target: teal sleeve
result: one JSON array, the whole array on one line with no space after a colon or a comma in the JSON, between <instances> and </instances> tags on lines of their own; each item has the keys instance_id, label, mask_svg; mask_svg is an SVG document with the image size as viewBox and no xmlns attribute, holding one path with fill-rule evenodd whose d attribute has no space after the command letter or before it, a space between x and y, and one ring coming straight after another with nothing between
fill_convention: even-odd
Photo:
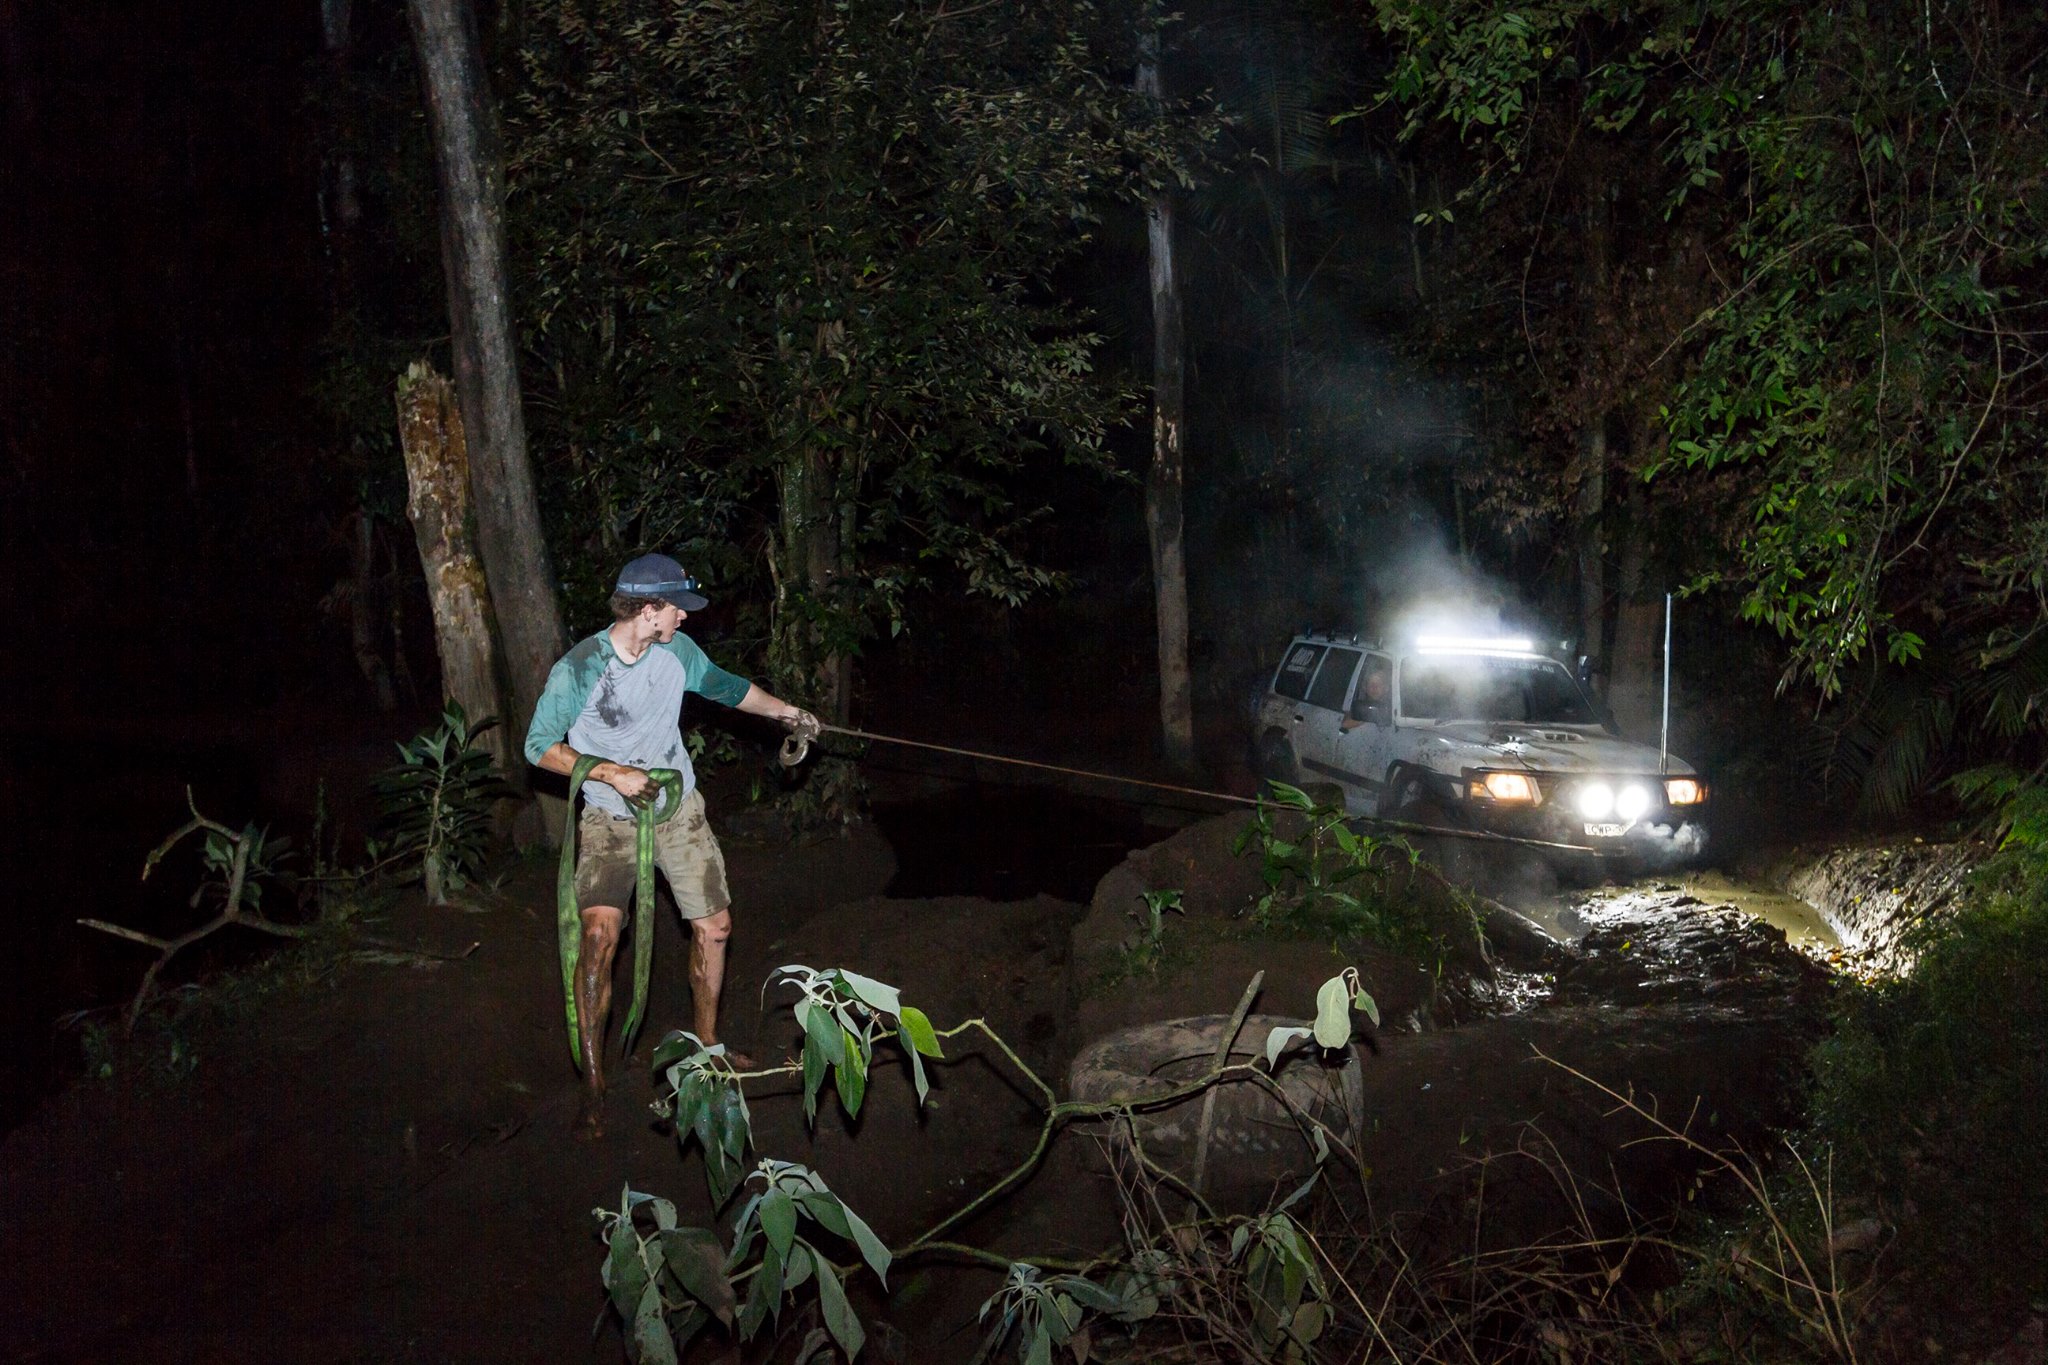
<instances>
[{"instance_id":1,"label":"teal sleeve","mask_svg":"<svg viewBox=\"0 0 2048 1365\"><path fill-rule=\"evenodd\" d=\"M687 689L722 705L735 706L746 696L751 686L750 681L718 667L692 639L679 634L664 646L685 666Z\"/></svg>"},{"instance_id":2,"label":"teal sleeve","mask_svg":"<svg viewBox=\"0 0 2048 1365\"><path fill-rule=\"evenodd\" d=\"M524 755L529 763L536 764L553 744L562 741L580 713L597 678L602 675L604 664L592 639L580 643L553 666L530 723L524 746Z\"/></svg>"}]
</instances>

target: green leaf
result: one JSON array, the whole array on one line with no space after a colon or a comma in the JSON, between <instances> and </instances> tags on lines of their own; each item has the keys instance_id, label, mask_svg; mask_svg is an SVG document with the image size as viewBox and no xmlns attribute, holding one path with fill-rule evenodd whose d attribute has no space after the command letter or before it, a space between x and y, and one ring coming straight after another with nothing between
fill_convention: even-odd
<instances>
[{"instance_id":1,"label":"green leaf","mask_svg":"<svg viewBox=\"0 0 2048 1365\"><path fill-rule=\"evenodd\" d=\"M886 1274L892 1262L891 1254L888 1249L861 1218L841 1201L840 1206L845 1216L855 1245L875 1275L886 1285Z\"/></svg>"},{"instance_id":2,"label":"green leaf","mask_svg":"<svg viewBox=\"0 0 2048 1365\"><path fill-rule=\"evenodd\" d=\"M750 1116L738 1081L728 1080L716 1083L715 1105L720 1117L721 1138L724 1149L731 1161L738 1163L751 1139Z\"/></svg>"},{"instance_id":3,"label":"green leaf","mask_svg":"<svg viewBox=\"0 0 2048 1365\"><path fill-rule=\"evenodd\" d=\"M935 1030L926 1015L916 1007L904 1006L899 1013L900 1031L911 1048L920 1055L942 1060L943 1055Z\"/></svg>"},{"instance_id":4,"label":"green leaf","mask_svg":"<svg viewBox=\"0 0 2048 1365\"><path fill-rule=\"evenodd\" d=\"M1377 1004L1371 996L1361 988L1354 993L1352 1003L1355 1008L1365 1013L1375 1027L1379 1026L1381 1021Z\"/></svg>"},{"instance_id":5,"label":"green leaf","mask_svg":"<svg viewBox=\"0 0 2048 1365\"><path fill-rule=\"evenodd\" d=\"M1296 1026L1283 1026L1271 1029L1268 1035L1265 1051L1269 1072L1277 1069L1279 1059L1288 1044L1296 1040L1312 1036L1312 1029Z\"/></svg>"},{"instance_id":6,"label":"green leaf","mask_svg":"<svg viewBox=\"0 0 2048 1365\"><path fill-rule=\"evenodd\" d=\"M1031 1338L1025 1356L1025 1365L1051 1365L1052 1344L1048 1327L1042 1319L1033 1325Z\"/></svg>"},{"instance_id":7,"label":"green leaf","mask_svg":"<svg viewBox=\"0 0 2048 1365\"><path fill-rule=\"evenodd\" d=\"M684 1031L671 1031L655 1048L652 1055L651 1070L660 1072L673 1063L695 1055L704 1049L699 1041Z\"/></svg>"},{"instance_id":8,"label":"green leaf","mask_svg":"<svg viewBox=\"0 0 2048 1365\"><path fill-rule=\"evenodd\" d=\"M1291 1335L1304 1345L1312 1344L1320 1337L1328 1322L1329 1310L1324 1304L1311 1302L1300 1306L1295 1310L1289 1330Z\"/></svg>"},{"instance_id":9,"label":"green leaf","mask_svg":"<svg viewBox=\"0 0 2048 1365\"><path fill-rule=\"evenodd\" d=\"M797 1222L796 1208L791 1196L779 1189L771 1189L763 1195L757 1211L765 1237L776 1256L786 1260L794 1239Z\"/></svg>"},{"instance_id":10,"label":"green leaf","mask_svg":"<svg viewBox=\"0 0 2048 1365\"><path fill-rule=\"evenodd\" d=\"M850 1240L852 1236L850 1223L841 1203L837 1196L828 1192L806 1191L796 1196L798 1204L812 1220L836 1235Z\"/></svg>"},{"instance_id":11,"label":"green leaf","mask_svg":"<svg viewBox=\"0 0 2048 1365\"><path fill-rule=\"evenodd\" d=\"M852 993L863 1002L879 1012L892 1015L898 1014L900 1009L900 995L896 988L844 969L840 969L840 976Z\"/></svg>"},{"instance_id":12,"label":"green leaf","mask_svg":"<svg viewBox=\"0 0 2048 1365\"><path fill-rule=\"evenodd\" d=\"M807 1122L814 1122L816 1113L816 1098L828 1066L822 1050L816 1040L807 1036L802 1051L802 1068L804 1091L804 1113Z\"/></svg>"},{"instance_id":13,"label":"green leaf","mask_svg":"<svg viewBox=\"0 0 2048 1365\"><path fill-rule=\"evenodd\" d=\"M1053 1311L1049 1314L1041 1313L1041 1321L1055 1344L1064 1344L1080 1325L1082 1318L1082 1311L1069 1294L1056 1292L1051 1295L1051 1307Z\"/></svg>"},{"instance_id":14,"label":"green leaf","mask_svg":"<svg viewBox=\"0 0 2048 1365\"><path fill-rule=\"evenodd\" d=\"M673 1118L679 1139L690 1133L700 1131L707 1110L709 1082L700 1074L686 1073L680 1077L677 1087Z\"/></svg>"},{"instance_id":15,"label":"green leaf","mask_svg":"<svg viewBox=\"0 0 2048 1365\"><path fill-rule=\"evenodd\" d=\"M716 1207L722 1206L730 1197L742 1177L738 1165L740 1150L748 1136L745 1120L737 1108L730 1084L715 1083L695 1130L705 1154L707 1182Z\"/></svg>"},{"instance_id":16,"label":"green leaf","mask_svg":"<svg viewBox=\"0 0 2048 1365\"><path fill-rule=\"evenodd\" d=\"M664 1314L658 1283L648 1283L640 1299L632 1324L632 1338L637 1361L644 1365L676 1365L677 1356Z\"/></svg>"},{"instance_id":17,"label":"green leaf","mask_svg":"<svg viewBox=\"0 0 2048 1365\"><path fill-rule=\"evenodd\" d=\"M612 1230L604 1277L614 1307L623 1318L629 1317L635 1310L647 1285L648 1273L641 1255L639 1238L629 1215L618 1219Z\"/></svg>"},{"instance_id":18,"label":"green leaf","mask_svg":"<svg viewBox=\"0 0 2048 1365\"><path fill-rule=\"evenodd\" d=\"M801 1011L800 1016L807 1038L817 1046L823 1060L837 1066L844 1059L844 1045L841 1030L828 1010L822 1009L813 1004L811 1008Z\"/></svg>"},{"instance_id":19,"label":"green leaf","mask_svg":"<svg viewBox=\"0 0 2048 1365\"><path fill-rule=\"evenodd\" d=\"M714 1233L704 1228L682 1227L662 1236L662 1251L667 1268L681 1286L724 1324L732 1323L737 1297L724 1267L725 1250Z\"/></svg>"},{"instance_id":20,"label":"green leaf","mask_svg":"<svg viewBox=\"0 0 2048 1365\"><path fill-rule=\"evenodd\" d=\"M865 1342L865 1332L858 1318L852 1310L836 1273L828 1266L821 1266L817 1277L820 1305L825 1325L850 1361L857 1356Z\"/></svg>"},{"instance_id":21,"label":"green leaf","mask_svg":"<svg viewBox=\"0 0 2048 1365\"><path fill-rule=\"evenodd\" d=\"M782 1283L782 1263L770 1248L765 1250L750 1284L748 1297L736 1320L742 1340L751 1340L768 1320L779 1312Z\"/></svg>"},{"instance_id":22,"label":"green leaf","mask_svg":"<svg viewBox=\"0 0 2048 1365\"><path fill-rule=\"evenodd\" d=\"M792 1293L811 1277L817 1267L818 1259L808 1244L799 1238L792 1247L786 1260L784 1286L785 1293Z\"/></svg>"},{"instance_id":23,"label":"green leaf","mask_svg":"<svg viewBox=\"0 0 2048 1365\"><path fill-rule=\"evenodd\" d=\"M867 1065L858 1040L849 1033L845 1039L845 1061L835 1069L836 1082L841 1101L850 1117L857 1117L865 1091Z\"/></svg>"},{"instance_id":24,"label":"green leaf","mask_svg":"<svg viewBox=\"0 0 2048 1365\"><path fill-rule=\"evenodd\" d=\"M1315 806L1313 799L1301 788L1276 780L1269 779L1267 783L1268 790L1266 800L1283 808L1312 812Z\"/></svg>"},{"instance_id":25,"label":"green leaf","mask_svg":"<svg viewBox=\"0 0 2048 1365\"><path fill-rule=\"evenodd\" d=\"M1329 978L1319 989L1317 997L1317 1011L1313 1031L1316 1042L1327 1050L1345 1047L1352 1039L1352 1026L1349 1012L1350 993L1342 976Z\"/></svg>"},{"instance_id":26,"label":"green leaf","mask_svg":"<svg viewBox=\"0 0 2048 1365\"><path fill-rule=\"evenodd\" d=\"M912 1068L915 1091L921 1107L927 1096L929 1087L921 1056L915 1049L909 1049L908 1054Z\"/></svg>"}]
</instances>

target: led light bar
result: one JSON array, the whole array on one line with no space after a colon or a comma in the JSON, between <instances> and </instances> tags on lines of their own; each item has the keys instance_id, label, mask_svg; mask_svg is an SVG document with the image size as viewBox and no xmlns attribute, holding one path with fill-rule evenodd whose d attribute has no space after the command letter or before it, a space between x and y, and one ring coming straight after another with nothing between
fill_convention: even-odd
<instances>
[{"instance_id":1,"label":"led light bar","mask_svg":"<svg viewBox=\"0 0 2048 1365\"><path fill-rule=\"evenodd\" d=\"M1526 637L1469 637L1424 635L1417 638L1416 647L1423 654L1466 653L1510 655L1528 655L1534 652L1534 643Z\"/></svg>"}]
</instances>

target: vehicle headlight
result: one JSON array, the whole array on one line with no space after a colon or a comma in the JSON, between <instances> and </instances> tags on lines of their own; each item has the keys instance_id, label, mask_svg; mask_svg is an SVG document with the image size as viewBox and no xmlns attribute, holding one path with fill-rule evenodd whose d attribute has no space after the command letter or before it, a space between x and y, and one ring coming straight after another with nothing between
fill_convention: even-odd
<instances>
[{"instance_id":1,"label":"vehicle headlight","mask_svg":"<svg viewBox=\"0 0 2048 1365\"><path fill-rule=\"evenodd\" d=\"M1674 806L1698 804L1705 800L1705 788L1698 780L1690 778L1667 779L1664 784L1667 803Z\"/></svg>"},{"instance_id":2,"label":"vehicle headlight","mask_svg":"<svg viewBox=\"0 0 2048 1365\"><path fill-rule=\"evenodd\" d=\"M1498 802L1529 803L1536 801L1537 793L1534 782L1525 774L1513 772L1492 772L1485 775L1484 784L1486 794Z\"/></svg>"},{"instance_id":3,"label":"vehicle headlight","mask_svg":"<svg viewBox=\"0 0 2048 1365\"><path fill-rule=\"evenodd\" d=\"M1615 804L1615 793L1605 782L1592 782L1579 787L1576 799L1577 807L1581 815L1589 819L1602 819L1613 811Z\"/></svg>"},{"instance_id":4,"label":"vehicle headlight","mask_svg":"<svg viewBox=\"0 0 2048 1365\"><path fill-rule=\"evenodd\" d=\"M1624 820L1634 821L1642 816L1652 805L1652 797L1647 787L1641 784L1631 784L1621 789L1616 798L1615 805L1616 813Z\"/></svg>"}]
</instances>

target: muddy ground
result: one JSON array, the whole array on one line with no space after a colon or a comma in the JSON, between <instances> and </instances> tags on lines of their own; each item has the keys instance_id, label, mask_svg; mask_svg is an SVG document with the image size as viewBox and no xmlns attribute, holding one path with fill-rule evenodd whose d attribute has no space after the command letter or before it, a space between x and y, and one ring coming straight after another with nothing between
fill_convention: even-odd
<instances>
[{"instance_id":1,"label":"muddy ground","mask_svg":"<svg viewBox=\"0 0 2048 1365\"><path fill-rule=\"evenodd\" d=\"M199 1063L172 1076L120 1072L58 1095L0 1145L0 1359L15 1361L619 1361L623 1348L602 1313L591 1211L628 1185L677 1198L686 1221L710 1222L701 1173L649 1112L648 1046L688 1017L681 934L666 920L657 941L654 1000L637 1054L617 1066L606 1137L586 1145L570 1135L575 1086L562 1033L552 927L552 866L531 859L463 908L433 908L408 895L364 928L379 941L461 958L411 957L382 948L345 957L193 1034ZM737 920L725 1032L764 1060L786 1054L795 1033L785 1004L759 987L776 964L845 965L894 984L941 1024L982 1016L1055 1086L1087 1040L1164 1016L1227 1012L1253 971L1267 972L1262 1013L1308 1015L1317 983L1347 964L1330 945L1257 934L1237 914L1255 875L1229 852L1237 820L1201 821L1123 862L1123 850L1168 832L1132 813L1099 819L1042 794L932 788L843 839L800 846L728 839ZM1370 1121L1360 1139L1378 1209L1422 1208L1456 1185L1474 1153L1515 1145L1538 1118L1577 1156L1596 1161L1640 1134L1536 1049L1721 1129L1759 1130L1781 1115L1821 978L1770 934L1673 888L1645 887L1635 911L1607 906L1584 951L1542 948L1499 955L1492 985L1447 1004L1411 962L1353 953L1384 1010L1361 1052ZM921 1111L900 1071L878 1069L857 1124L829 1106L808 1131L792 1086L753 1097L759 1149L814 1166L893 1243L918 1233L1028 1152L1039 1122L1031 1090L993 1050L954 1047ZM1014 1252L1092 1253L1115 1236L1113 1194L1079 1143L1014 1200L964 1230L965 1238ZM905 1264L864 1308L894 1328L876 1335L876 1359L956 1360L973 1352L972 1308L994 1283L987 1273ZM1157 972L1124 971L1118 950L1138 891L1184 888L1189 912ZM1677 1176L1656 1163L1631 1176L1656 1198ZM1048 836L1087 855L1038 867ZM930 895L952 868L977 895ZM978 796L998 818L968 818Z\"/></svg>"}]
</instances>

